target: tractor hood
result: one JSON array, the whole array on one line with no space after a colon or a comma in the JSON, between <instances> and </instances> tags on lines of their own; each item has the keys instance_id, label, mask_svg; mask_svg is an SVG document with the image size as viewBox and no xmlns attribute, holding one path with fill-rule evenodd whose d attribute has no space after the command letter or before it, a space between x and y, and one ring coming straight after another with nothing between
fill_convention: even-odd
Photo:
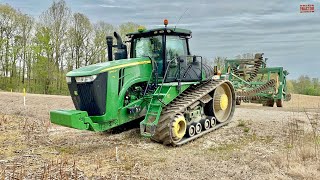
<instances>
[{"instance_id":1,"label":"tractor hood","mask_svg":"<svg viewBox=\"0 0 320 180\"><path fill-rule=\"evenodd\" d=\"M99 74L105 72L122 68L127 67L134 66L142 64L147 64L151 63L150 59L146 57L142 57L144 58L135 58L118 60L95 64L79 68L80 69L76 69L67 73L66 76L70 77L87 76Z\"/></svg>"}]
</instances>

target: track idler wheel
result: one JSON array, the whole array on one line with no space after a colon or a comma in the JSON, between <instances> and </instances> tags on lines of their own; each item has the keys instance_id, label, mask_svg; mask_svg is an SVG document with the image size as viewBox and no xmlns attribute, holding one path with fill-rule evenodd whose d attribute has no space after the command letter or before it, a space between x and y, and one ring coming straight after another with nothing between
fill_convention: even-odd
<instances>
[{"instance_id":1,"label":"track idler wheel","mask_svg":"<svg viewBox=\"0 0 320 180\"><path fill-rule=\"evenodd\" d=\"M234 108L235 108L235 96L233 86L228 83L223 83L214 90L213 95L213 99L207 103L205 107L204 108L205 114L208 116L213 116L215 117L217 122L222 123L227 121L232 117Z\"/></svg>"},{"instance_id":2,"label":"track idler wheel","mask_svg":"<svg viewBox=\"0 0 320 180\"><path fill-rule=\"evenodd\" d=\"M171 130L172 138L174 141L178 141L182 139L186 133L187 125L186 121L183 115L182 114L178 114L176 115L175 115L173 120L172 120L170 128Z\"/></svg>"}]
</instances>

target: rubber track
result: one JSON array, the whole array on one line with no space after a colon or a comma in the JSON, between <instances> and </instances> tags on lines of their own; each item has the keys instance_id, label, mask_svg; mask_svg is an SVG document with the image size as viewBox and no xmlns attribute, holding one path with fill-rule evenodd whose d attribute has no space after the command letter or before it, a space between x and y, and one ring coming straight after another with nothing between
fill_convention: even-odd
<instances>
[{"instance_id":1,"label":"rubber track","mask_svg":"<svg viewBox=\"0 0 320 180\"><path fill-rule=\"evenodd\" d=\"M181 94L173 101L171 103L164 107L162 113L160 117L156 131L152 138L153 140L166 145L170 145L177 146L185 144L205 134L221 127L229 123L234 112L234 107L232 110L228 121L219 124L192 137L185 137L181 140L177 142L172 139L171 130L170 124L172 120L176 114L183 114L187 109L191 105L202 98L202 97L211 92L219 86L224 83L229 83L234 94L234 90L230 82L225 80L211 80L206 82L199 85L193 86L188 89ZM235 97L233 102L235 104Z\"/></svg>"}]
</instances>

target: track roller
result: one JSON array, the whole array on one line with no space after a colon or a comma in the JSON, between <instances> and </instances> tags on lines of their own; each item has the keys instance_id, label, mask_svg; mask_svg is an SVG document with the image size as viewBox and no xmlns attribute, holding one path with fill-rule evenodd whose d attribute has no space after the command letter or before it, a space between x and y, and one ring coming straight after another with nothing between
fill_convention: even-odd
<instances>
[{"instance_id":1,"label":"track roller","mask_svg":"<svg viewBox=\"0 0 320 180\"><path fill-rule=\"evenodd\" d=\"M200 124L199 122L195 124L195 128L196 134L197 134L201 133L202 129L202 127L201 122Z\"/></svg>"},{"instance_id":2,"label":"track roller","mask_svg":"<svg viewBox=\"0 0 320 180\"><path fill-rule=\"evenodd\" d=\"M214 127L216 124L216 118L215 117L211 117L210 120L211 127Z\"/></svg>"},{"instance_id":3,"label":"track roller","mask_svg":"<svg viewBox=\"0 0 320 180\"><path fill-rule=\"evenodd\" d=\"M203 130L207 130L210 129L211 125L211 123L209 119L204 119L200 121L201 124L203 128Z\"/></svg>"},{"instance_id":4,"label":"track roller","mask_svg":"<svg viewBox=\"0 0 320 180\"><path fill-rule=\"evenodd\" d=\"M195 126L192 124L190 125L188 125L187 130L187 135L190 137L194 136L196 132Z\"/></svg>"}]
</instances>

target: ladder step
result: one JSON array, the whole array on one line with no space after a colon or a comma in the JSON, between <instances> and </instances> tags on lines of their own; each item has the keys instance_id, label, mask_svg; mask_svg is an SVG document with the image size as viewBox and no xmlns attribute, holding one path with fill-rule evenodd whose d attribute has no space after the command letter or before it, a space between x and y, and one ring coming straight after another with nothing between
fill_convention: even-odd
<instances>
[{"instance_id":1,"label":"ladder step","mask_svg":"<svg viewBox=\"0 0 320 180\"><path fill-rule=\"evenodd\" d=\"M150 103L151 106L161 106L161 104L158 104Z\"/></svg>"},{"instance_id":2,"label":"ladder step","mask_svg":"<svg viewBox=\"0 0 320 180\"><path fill-rule=\"evenodd\" d=\"M159 114L157 113L148 112L147 115L157 116Z\"/></svg>"},{"instance_id":3,"label":"ladder step","mask_svg":"<svg viewBox=\"0 0 320 180\"><path fill-rule=\"evenodd\" d=\"M152 96L166 96L166 94L160 93L156 94L152 94Z\"/></svg>"},{"instance_id":4,"label":"ladder step","mask_svg":"<svg viewBox=\"0 0 320 180\"><path fill-rule=\"evenodd\" d=\"M159 109L157 110L150 110L147 112L155 113L159 113Z\"/></svg>"}]
</instances>

